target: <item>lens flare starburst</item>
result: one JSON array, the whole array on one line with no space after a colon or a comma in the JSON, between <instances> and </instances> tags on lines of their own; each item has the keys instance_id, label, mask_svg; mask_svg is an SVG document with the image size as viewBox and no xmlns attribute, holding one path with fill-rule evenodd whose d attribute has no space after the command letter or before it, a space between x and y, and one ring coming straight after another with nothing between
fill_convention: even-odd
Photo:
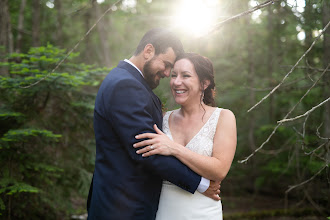
<instances>
[{"instance_id":1,"label":"lens flare starburst","mask_svg":"<svg viewBox=\"0 0 330 220\"><path fill-rule=\"evenodd\" d=\"M175 27L188 32L196 36L200 36L206 33L214 23L216 18L215 5L216 7L217 1L215 0L182 0L180 5L177 7L173 21L173 24L175 24Z\"/></svg>"}]
</instances>

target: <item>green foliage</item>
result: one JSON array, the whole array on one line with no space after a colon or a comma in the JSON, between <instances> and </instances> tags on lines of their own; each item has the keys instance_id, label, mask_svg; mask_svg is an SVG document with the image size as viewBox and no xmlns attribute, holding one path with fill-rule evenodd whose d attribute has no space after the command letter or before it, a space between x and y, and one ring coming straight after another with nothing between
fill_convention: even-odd
<instances>
[{"instance_id":1,"label":"green foliage","mask_svg":"<svg viewBox=\"0 0 330 220\"><path fill-rule=\"evenodd\" d=\"M100 4L95 1L40 1L41 13L40 26L35 27L33 1L26 2L21 53L0 54L7 59L0 63L0 172L0 178L9 178L39 189L38 193L17 192L12 202L11 210L17 210L11 219L37 219L46 215L48 219L63 218L76 210L84 209L95 156L95 146L92 123L95 93L100 82L109 69L88 65L109 66L116 65L119 60L130 57L143 34L149 28L159 26L167 27L171 24L168 19L178 6L178 1L137 1L136 7L125 9L120 6L114 11L106 15L92 32L75 49L81 53L73 53L52 73L58 62L66 56L66 50L58 47L70 49L81 39L99 16L96 5L102 14L115 0L106 0ZM215 73L217 106L230 109L235 113L237 121L238 144L235 157L230 172L222 184L224 194L228 193L234 196L250 193L283 198L288 186L305 181L315 174L325 163L328 151L323 142L315 133L325 117L325 105L313 112L303 127L304 118L282 125L264 147L245 164L236 163L251 153L267 139L277 124L290 110L319 76L321 72L314 70L324 68L325 62L324 35L277 91L251 112L246 111L274 88L283 78L311 44L317 34L324 26L322 19L325 1L311 0L306 2L304 11L300 12L286 1L278 1L258 11L260 15L256 19L250 14L224 24L218 31L203 38L193 39L190 32L181 27L173 29L181 39L186 51L196 52L210 58L214 65ZM308 193L319 206L328 207L329 186L327 172L323 172L310 182L302 186L304 190L291 190L289 197L302 203L307 199L304 193ZM329 96L329 88L324 77L289 117L302 114ZM215 24L252 7L248 3L261 1L228 1L221 1ZM155 92L161 99L166 110L177 108L169 89L169 79L164 79ZM17 43L19 15L21 0L10 0L9 7L14 47ZM39 27L40 47L31 48L33 35L27 32ZM0 196L0 210L9 204L12 197L3 192ZM48 7L47 4L61 2L62 8ZM305 40L297 40L298 32L305 32ZM245 218L258 218L258 213L252 213ZM40 80L41 82L27 89L22 88ZM63 32L62 40L58 38L58 30ZM326 129L324 124L319 130L321 134ZM7 50L0 44L0 52ZM9 208L2 215L7 216ZM107 50L109 57L104 59Z\"/></svg>"},{"instance_id":2,"label":"green foliage","mask_svg":"<svg viewBox=\"0 0 330 220\"><path fill-rule=\"evenodd\" d=\"M5 193L8 195L18 194L23 192L32 193L39 193L40 190L37 188L23 182L16 182L16 180L15 179L3 178L0 182L1 189L0 190L0 195L1 193Z\"/></svg>"},{"instance_id":3,"label":"green foliage","mask_svg":"<svg viewBox=\"0 0 330 220\"><path fill-rule=\"evenodd\" d=\"M44 130L28 129L21 129L19 130L11 130L6 133L1 139L1 141L6 142L28 142L31 137L41 136L49 139L53 139L57 140L62 136L60 135L53 134L51 131Z\"/></svg>"},{"instance_id":4,"label":"green foliage","mask_svg":"<svg viewBox=\"0 0 330 220\"><path fill-rule=\"evenodd\" d=\"M5 205L2 199L0 197L0 210L5 210ZM2 215L0 211L0 217Z\"/></svg>"},{"instance_id":5,"label":"green foliage","mask_svg":"<svg viewBox=\"0 0 330 220\"><path fill-rule=\"evenodd\" d=\"M10 118L15 118L16 120L20 120L19 119L24 117L24 115L18 112L1 112L0 115L0 120L4 120Z\"/></svg>"},{"instance_id":6,"label":"green foliage","mask_svg":"<svg viewBox=\"0 0 330 220\"><path fill-rule=\"evenodd\" d=\"M10 74L0 76L0 166L3 168L0 173L0 207L2 215L6 216L10 212L12 218L25 219L34 219L38 216L46 216L50 219L56 219L60 213L65 215L71 210L70 197L86 196L89 187L93 165L90 161L91 152L95 145L90 146L91 141L94 137L92 127L92 116L96 89L92 89L100 84L100 79L110 70L105 68L96 68L90 65L69 62L80 54L72 53L62 65L55 72L51 72L60 60L64 59L67 52L48 43L46 47L31 48L27 53L14 53L8 55L8 61L0 64L8 68ZM43 80L28 89L22 87ZM31 206L38 208L30 210ZM13 208L20 210L12 212Z\"/></svg>"}]
</instances>

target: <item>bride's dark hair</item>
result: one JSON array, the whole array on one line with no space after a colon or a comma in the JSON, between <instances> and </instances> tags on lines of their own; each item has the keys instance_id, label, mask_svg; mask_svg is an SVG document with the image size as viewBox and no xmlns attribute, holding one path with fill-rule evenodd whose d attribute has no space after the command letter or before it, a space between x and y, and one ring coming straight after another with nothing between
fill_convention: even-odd
<instances>
[{"instance_id":1,"label":"bride's dark hair","mask_svg":"<svg viewBox=\"0 0 330 220\"><path fill-rule=\"evenodd\" d=\"M207 105L214 107L215 107L215 102L214 98L215 92L214 71L212 62L206 57L200 55L195 53L183 53L177 57L176 61L183 59L187 59L193 64L198 77L201 84L202 92L204 94L201 98L203 102ZM208 79L210 83L206 89L204 91L204 85Z\"/></svg>"}]
</instances>

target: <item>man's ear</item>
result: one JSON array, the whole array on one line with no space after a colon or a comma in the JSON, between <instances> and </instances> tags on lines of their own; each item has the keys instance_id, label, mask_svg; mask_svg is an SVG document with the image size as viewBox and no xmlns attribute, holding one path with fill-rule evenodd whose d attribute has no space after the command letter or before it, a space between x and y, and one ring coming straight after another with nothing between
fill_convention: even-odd
<instances>
[{"instance_id":1,"label":"man's ear","mask_svg":"<svg viewBox=\"0 0 330 220\"><path fill-rule=\"evenodd\" d=\"M155 49L153 45L151 44L147 44L144 49L143 51L143 55L146 61L149 61L150 60L154 57L155 53Z\"/></svg>"},{"instance_id":2,"label":"man's ear","mask_svg":"<svg viewBox=\"0 0 330 220\"><path fill-rule=\"evenodd\" d=\"M210 84L210 80L205 80L203 83L203 89L206 90Z\"/></svg>"}]
</instances>

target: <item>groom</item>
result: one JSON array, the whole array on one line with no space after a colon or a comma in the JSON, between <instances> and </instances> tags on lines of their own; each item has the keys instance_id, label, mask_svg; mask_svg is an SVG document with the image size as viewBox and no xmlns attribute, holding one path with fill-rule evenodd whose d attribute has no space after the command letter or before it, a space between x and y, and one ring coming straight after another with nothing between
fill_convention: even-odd
<instances>
[{"instance_id":1,"label":"groom","mask_svg":"<svg viewBox=\"0 0 330 220\"><path fill-rule=\"evenodd\" d=\"M87 202L88 216L90 220L116 219L155 220L163 178L187 191L193 193L197 190L213 199L218 200L217 194L219 186L199 176L175 158L157 155L150 157L144 158L136 153L132 145L137 142L135 135L148 132L154 132L153 125L157 124L158 128L162 128L162 112L160 99L151 91L158 86L161 78L168 77L178 55L184 52L183 47L179 39L170 32L158 27L147 32L138 45L134 55L128 60L120 61L117 67L108 74L101 85L96 98L94 114L94 127L96 142L96 152L95 169Z\"/></svg>"}]
</instances>

